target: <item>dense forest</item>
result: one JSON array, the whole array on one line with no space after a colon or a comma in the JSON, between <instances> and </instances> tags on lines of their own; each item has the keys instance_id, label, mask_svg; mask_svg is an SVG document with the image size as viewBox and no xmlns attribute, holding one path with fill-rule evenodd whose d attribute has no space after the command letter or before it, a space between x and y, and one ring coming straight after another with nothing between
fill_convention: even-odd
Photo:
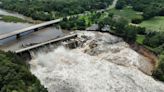
<instances>
[{"instance_id":1,"label":"dense forest","mask_svg":"<svg viewBox=\"0 0 164 92\"><path fill-rule=\"evenodd\" d=\"M47 92L47 89L46 89L41 85L39 81L35 76L31 74L29 70L27 65L26 65L24 60L23 60L15 54L11 52L6 52L0 51L0 92Z\"/></svg>"},{"instance_id":2,"label":"dense forest","mask_svg":"<svg viewBox=\"0 0 164 92\"><path fill-rule=\"evenodd\" d=\"M79 0L59 0L0 0L1 4L0 3L0 8L3 8L9 10L15 11L27 16L34 18L32 19L41 20L49 20L60 17L76 14L82 13L86 11L90 11L100 9L104 9L108 7L110 3L114 0Z\"/></svg>"}]
</instances>

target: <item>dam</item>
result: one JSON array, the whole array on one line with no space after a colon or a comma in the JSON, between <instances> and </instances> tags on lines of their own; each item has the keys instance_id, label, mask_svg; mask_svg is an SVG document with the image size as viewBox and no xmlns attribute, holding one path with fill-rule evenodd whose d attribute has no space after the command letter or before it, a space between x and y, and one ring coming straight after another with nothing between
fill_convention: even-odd
<instances>
[{"instance_id":1,"label":"dam","mask_svg":"<svg viewBox=\"0 0 164 92\"><path fill-rule=\"evenodd\" d=\"M69 34L71 35L66 35L66 36L51 40L45 42L30 46L20 49L21 50L16 50L15 53L22 57L26 58L31 59L31 55L30 52L33 51L31 52L36 52L44 48L49 48L53 46L63 45L64 46L71 48L75 48L78 44L79 43L75 40L72 39L75 39L77 36L77 34Z\"/></svg>"}]
</instances>

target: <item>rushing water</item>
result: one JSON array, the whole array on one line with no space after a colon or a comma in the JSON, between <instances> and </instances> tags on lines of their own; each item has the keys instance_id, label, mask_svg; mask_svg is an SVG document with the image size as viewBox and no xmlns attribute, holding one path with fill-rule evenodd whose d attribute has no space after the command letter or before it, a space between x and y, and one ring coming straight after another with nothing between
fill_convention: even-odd
<instances>
[{"instance_id":1,"label":"rushing water","mask_svg":"<svg viewBox=\"0 0 164 92\"><path fill-rule=\"evenodd\" d=\"M72 50L67 49L63 47L59 47L53 51L48 53L38 53L30 62L31 67L31 71L41 82L45 87L47 87L49 92L164 92L164 84L156 81L150 76L146 75L145 72L149 73L152 69L148 66L151 66L150 62L149 62L142 56L137 53L129 48L128 45L119 38L106 34L90 32L83 32L78 35L83 43L82 47ZM143 69L147 71L139 71Z\"/></svg>"},{"instance_id":2,"label":"rushing water","mask_svg":"<svg viewBox=\"0 0 164 92\"><path fill-rule=\"evenodd\" d=\"M31 32L27 32L21 35L26 35L21 38L22 39L17 40L15 36L11 37L7 39L3 40L0 41L0 49L7 51L9 50L13 51L23 48L21 47L22 45L33 44L40 43L45 41L53 39L57 37L62 36L64 35L62 31L63 30L60 30L54 27L51 27L47 28L40 30L37 32L32 32L33 30ZM18 23L8 22L0 21L0 35L3 34L17 30L28 27L33 25L34 24L24 23ZM20 14L7 11L0 9L0 15L6 15L18 17L23 19L27 19L28 18Z\"/></svg>"}]
</instances>

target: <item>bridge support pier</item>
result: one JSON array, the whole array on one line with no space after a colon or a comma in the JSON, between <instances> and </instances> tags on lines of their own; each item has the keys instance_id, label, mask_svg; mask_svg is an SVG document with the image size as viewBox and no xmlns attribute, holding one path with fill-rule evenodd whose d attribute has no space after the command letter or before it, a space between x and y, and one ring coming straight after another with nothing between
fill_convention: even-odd
<instances>
[{"instance_id":1,"label":"bridge support pier","mask_svg":"<svg viewBox=\"0 0 164 92\"><path fill-rule=\"evenodd\" d=\"M16 39L19 39L20 38L20 34L16 34Z\"/></svg>"},{"instance_id":2,"label":"bridge support pier","mask_svg":"<svg viewBox=\"0 0 164 92\"><path fill-rule=\"evenodd\" d=\"M38 30L38 28L34 29L34 32L37 32Z\"/></svg>"}]
</instances>

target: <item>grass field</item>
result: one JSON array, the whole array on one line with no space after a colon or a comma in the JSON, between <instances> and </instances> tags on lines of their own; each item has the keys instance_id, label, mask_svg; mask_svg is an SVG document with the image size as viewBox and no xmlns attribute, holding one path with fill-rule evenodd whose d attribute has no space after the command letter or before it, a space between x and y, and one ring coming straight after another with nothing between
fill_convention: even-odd
<instances>
[{"instance_id":1,"label":"grass field","mask_svg":"<svg viewBox=\"0 0 164 92\"><path fill-rule=\"evenodd\" d=\"M143 44L145 37L144 35L137 35L137 37L136 42L140 44Z\"/></svg>"},{"instance_id":2,"label":"grass field","mask_svg":"<svg viewBox=\"0 0 164 92\"><path fill-rule=\"evenodd\" d=\"M109 13L114 13L112 14L117 15L127 18L130 22L131 20L132 19L138 17L142 17L141 14L143 13L135 11L131 8L130 7L126 7L126 8L120 10L114 9L108 10Z\"/></svg>"},{"instance_id":3,"label":"grass field","mask_svg":"<svg viewBox=\"0 0 164 92\"><path fill-rule=\"evenodd\" d=\"M21 22L28 22L24 20L23 19L12 16L8 16L0 15L0 20L7 22L16 22L14 23Z\"/></svg>"},{"instance_id":4,"label":"grass field","mask_svg":"<svg viewBox=\"0 0 164 92\"><path fill-rule=\"evenodd\" d=\"M148 29L146 30L157 31L163 31L164 33L164 17L158 16L159 17L155 17L149 20L144 21L140 24L139 25L143 27L146 27Z\"/></svg>"}]
</instances>

